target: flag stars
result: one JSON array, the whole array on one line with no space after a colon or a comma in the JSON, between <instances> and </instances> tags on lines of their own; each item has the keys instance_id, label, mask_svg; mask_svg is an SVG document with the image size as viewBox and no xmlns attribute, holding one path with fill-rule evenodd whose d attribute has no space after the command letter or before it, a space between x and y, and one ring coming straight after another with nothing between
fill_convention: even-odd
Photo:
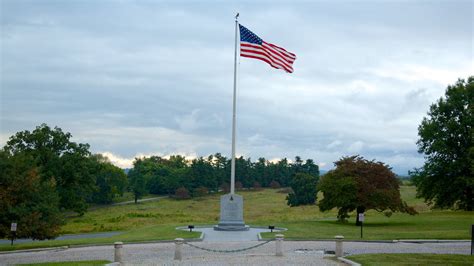
<instances>
[{"instance_id":1,"label":"flag stars","mask_svg":"<svg viewBox=\"0 0 474 266\"><path fill-rule=\"evenodd\" d=\"M278 46L265 42L260 38L252 32L243 26L239 24L240 30L240 35L241 47L240 56L252 58L256 59L261 60L267 63L271 66L278 69L282 69L289 73L293 73L293 69L292 65L296 58L295 55Z\"/></svg>"},{"instance_id":2,"label":"flag stars","mask_svg":"<svg viewBox=\"0 0 474 266\"><path fill-rule=\"evenodd\" d=\"M252 32L243 26L239 24L240 31L241 35L241 41L250 42L248 43L262 44L262 39L260 38Z\"/></svg>"}]
</instances>

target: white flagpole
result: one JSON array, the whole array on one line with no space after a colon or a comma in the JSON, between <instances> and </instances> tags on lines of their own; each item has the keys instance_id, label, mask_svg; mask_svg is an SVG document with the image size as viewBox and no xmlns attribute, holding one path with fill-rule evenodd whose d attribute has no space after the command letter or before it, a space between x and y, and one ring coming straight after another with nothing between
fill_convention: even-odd
<instances>
[{"instance_id":1,"label":"white flagpole","mask_svg":"<svg viewBox=\"0 0 474 266\"><path fill-rule=\"evenodd\" d=\"M233 195L235 190L235 149L236 127L236 100L237 78L237 72L238 42L238 21L239 13L237 13L235 17L235 43L234 66L234 74L233 97L233 110L232 133L232 149L231 172L231 195Z\"/></svg>"}]
</instances>

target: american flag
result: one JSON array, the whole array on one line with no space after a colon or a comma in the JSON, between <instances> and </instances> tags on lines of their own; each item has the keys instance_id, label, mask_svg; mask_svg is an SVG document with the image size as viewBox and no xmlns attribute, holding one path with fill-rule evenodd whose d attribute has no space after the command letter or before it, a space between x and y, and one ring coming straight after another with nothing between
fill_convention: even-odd
<instances>
[{"instance_id":1,"label":"american flag","mask_svg":"<svg viewBox=\"0 0 474 266\"><path fill-rule=\"evenodd\" d=\"M263 61L267 63L271 66L278 69L282 69L289 73L293 73L293 69L292 65L296 58L296 55L280 47L270 43L265 42L255 34L249 30L245 27L239 24L240 32L240 54L242 57L246 57L258 59Z\"/></svg>"}]
</instances>

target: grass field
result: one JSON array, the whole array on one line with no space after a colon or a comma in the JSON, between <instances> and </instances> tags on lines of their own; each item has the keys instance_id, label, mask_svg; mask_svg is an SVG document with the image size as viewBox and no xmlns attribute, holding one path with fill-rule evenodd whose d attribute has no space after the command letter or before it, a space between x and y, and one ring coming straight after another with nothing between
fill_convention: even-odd
<instances>
[{"instance_id":1,"label":"grass field","mask_svg":"<svg viewBox=\"0 0 474 266\"><path fill-rule=\"evenodd\" d=\"M463 265L470 266L474 265L474 256L467 255L449 254L380 254L363 254L361 255L354 255L347 257L349 259L359 263L365 266L394 265L395 261L397 265L457 265Z\"/></svg>"},{"instance_id":2,"label":"grass field","mask_svg":"<svg viewBox=\"0 0 474 266\"><path fill-rule=\"evenodd\" d=\"M66 225L62 227L62 234L67 234L114 231L120 231L125 233L107 238L44 241L38 241L28 244L17 244L13 248L8 245L0 245L0 250L6 250L10 249L83 244L90 243L112 243L116 241L132 242L137 241L170 240L177 237L190 238L200 236L195 232L176 231L175 227L189 224L200 225L209 225L216 224L219 219L219 195L211 195L201 198L186 200L178 200L167 198L155 201L119 206L104 207L90 211L81 217L69 217ZM244 197L244 217L246 224L264 226L272 225L288 228L284 238L291 239L331 239L336 235L344 235L346 239L360 239L360 228L354 225L354 217L346 224L341 224L335 220L337 213L336 209L325 213L320 212L317 206L303 206L290 208L286 205L285 194L272 189L267 189L259 191L242 191L238 193ZM389 218L375 211L367 212L364 227L364 239L369 240L418 239L470 239L469 229L474 220L474 216L472 212L441 210L431 210L419 199L415 199L415 188L411 186L401 186L402 197L411 205L415 207L420 214L415 216L404 214L395 213ZM263 237L272 237L271 233L266 233Z\"/></svg>"}]
</instances>

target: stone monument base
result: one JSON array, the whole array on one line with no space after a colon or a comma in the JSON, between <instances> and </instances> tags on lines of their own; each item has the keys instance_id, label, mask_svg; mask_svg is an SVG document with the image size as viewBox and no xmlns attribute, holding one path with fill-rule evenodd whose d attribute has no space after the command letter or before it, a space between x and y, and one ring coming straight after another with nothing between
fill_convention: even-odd
<instances>
[{"instance_id":1,"label":"stone monument base","mask_svg":"<svg viewBox=\"0 0 474 266\"><path fill-rule=\"evenodd\" d=\"M214 230L217 231L248 231L250 227L249 226L244 224L244 225L225 224L220 224L222 223L219 224L214 226Z\"/></svg>"},{"instance_id":2,"label":"stone monument base","mask_svg":"<svg viewBox=\"0 0 474 266\"><path fill-rule=\"evenodd\" d=\"M246 226L243 220L243 200L242 196L235 194L228 194L221 196L220 203L220 220L218 225L214 226L214 230L221 231L244 231L249 230L249 226Z\"/></svg>"}]
</instances>

